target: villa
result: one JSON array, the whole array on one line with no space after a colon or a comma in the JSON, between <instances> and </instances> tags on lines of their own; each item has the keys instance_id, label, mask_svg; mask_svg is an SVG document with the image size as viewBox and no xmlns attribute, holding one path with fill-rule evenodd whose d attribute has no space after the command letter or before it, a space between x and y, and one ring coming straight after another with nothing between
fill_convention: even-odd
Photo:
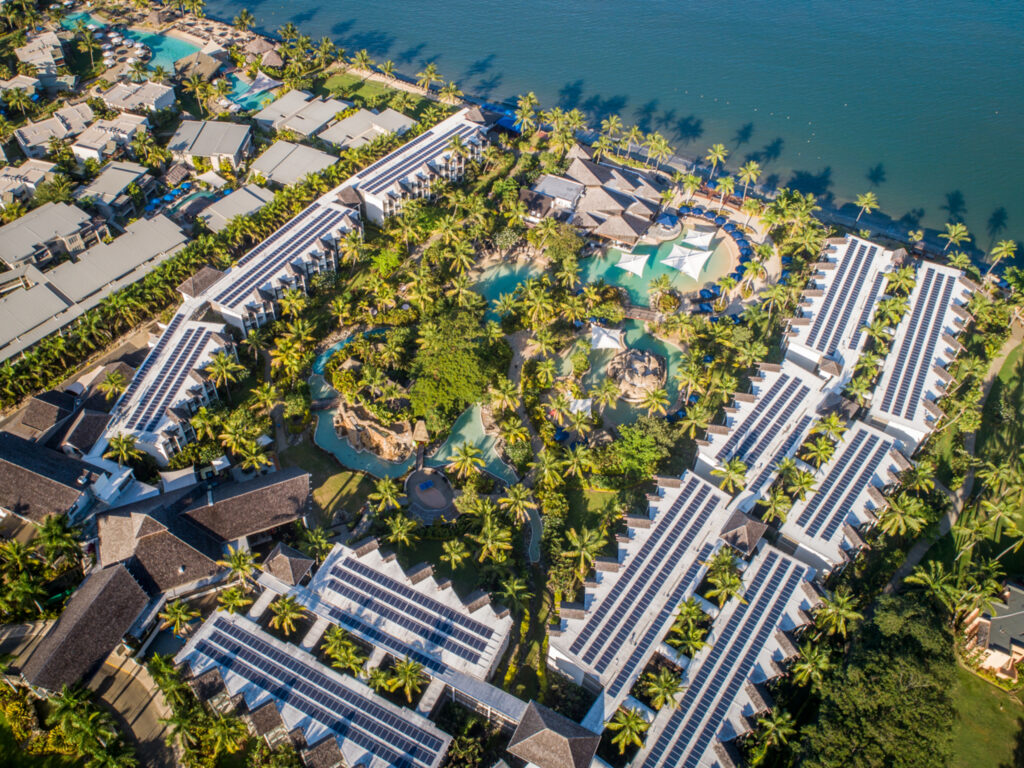
<instances>
[{"instance_id":1,"label":"villa","mask_svg":"<svg viewBox=\"0 0 1024 768\"><path fill-rule=\"evenodd\" d=\"M65 106L57 110L50 118L34 123L30 122L14 131L14 136L18 144L27 157L40 159L45 157L49 150L49 144L52 139L71 139L83 132L94 119L94 113L87 103Z\"/></svg>"},{"instance_id":2,"label":"villa","mask_svg":"<svg viewBox=\"0 0 1024 768\"><path fill-rule=\"evenodd\" d=\"M55 174L55 164L46 161L30 159L18 166L5 166L0 169L0 208L16 200L24 202L32 197L40 184L52 180Z\"/></svg>"},{"instance_id":3,"label":"villa","mask_svg":"<svg viewBox=\"0 0 1024 768\"><path fill-rule=\"evenodd\" d=\"M337 122L318 134L318 138L336 146L340 149L353 149L373 141L382 136L392 134L403 135L415 125L414 120L393 109L387 108L378 113L363 109Z\"/></svg>"},{"instance_id":4,"label":"villa","mask_svg":"<svg viewBox=\"0 0 1024 768\"><path fill-rule=\"evenodd\" d=\"M527 221L534 224L545 218L552 217L566 222L572 215L583 194L585 188L581 183L564 177L547 174L542 174L531 188L520 190L520 198L527 206Z\"/></svg>"},{"instance_id":5,"label":"villa","mask_svg":"<svg viewBox=\"0 0 1024 768\"><path fill-rule=\"evenodd\" d=\"M105 223L94 220L82 210L66 203L49 202L0 227L0 259L11 268L26 264L43 268L62 255L75 255L97 244L109 234ZM42 176L51 171L44 169L47 164L39 164L28 171L42 171ZM36 175L37 183L43 179Z\"/></svg>"},{"instance_id":6,"label":"villa","mask_svg":"<svg viewBox=\"0 0 1024 768\"><path fill-rule=\"evenodd\" d=\"M18 74L7 80L0 79L0 91L6 92L15 89L24 91L31 96L36 93L41 89L42 85L39 79L31 76Z\"/></svg>"},{"instance_id":7,"label":"villa","mask_svg":"<svg viewBox=\"0 0 1024 768\"><path fill-rule=\"evenodd\" d=\"M124 112L148 113L173 108L176 101L172 86L146 81L141 83L119 82L100 95L103 102L109 108Z\"/></svg>"},{"instance_id":8,"label":"villa","mask_svg":"<svg viewBox=\"0 0 1024 768\"><path fill-rule=\"evenodd\" d=\"M257 174L273 184L284 186L289 186L303 180L307 175L323 171L335 164L339 158L314 148L281 140L277 140L250 165L250 174Z\"/></svg>"},{"instance_id":9,"label":"villa","mask_svg":"<svg viewBox=\"0 0 1024 768\"><path fill-rule=\"evenodd\" d=\"M976 611L965 620L968 650L977 655L977 661L981 667L1002 677L1014 680L1018 679L1017 667L1024 659L1024 588L1019 584L1011 581L1006 583L999 601L994 604L990 610Z\"/></svg>"},{"instance_id":10,"label":"villa","mask_svg":"<svg viewBox=\"0 0 1024 768\"><path fill-rule=\"evenodd\" d=\"M213 232L219 232L224 230L235 217L250 215L258 211L265 205L273 200L274 196L273 192L255 184L248 184L204 207L196 216Z\"/></svg>"},{"instance_id":11,"label":"villa","mask_svg":"<svg viewBox=\"0 0 1024 768\"><path fill-rule=\"evenodd\" d=\"M76 139L71 148L74 155L83 161L92 160L101 163L106 159L120 154L128 147L137 133L144 132L148 127L148 121L145 117L128 113L124 113L112 120L98 120L83 131Z\"/></svg>"},{"instance_id":12,"label":"villa","mask_svg":"<svg viewBox=\"0 0 1024 768\"><path fill-rule=\"evenodd\" d=\"M66 64L62 40L53 31L45 31L31 36L26 44L13 50L18 61L33 67L38 78L45 88L51 89L57 86L58 68Z\"/></svg>"},{"instance_id":13,"label":"villa","mask_svg":"<svg viewBox=\"0 0 1024 768\"><path fill-rule=\"evenodd\" d=\"M215 170L225 163L236 169L240 168L244 160L252 152L252 134L249 126L229 122L184 120L167 145L174 159L194 166L197 158L211 164Z\"/></svg>"},{"instance_id":14,"label":"villa","mask_svg":"<svg viewBox=\"0 0 1024 768\"><path fill-rule=\"evenodd\" d=\"M343 185L343 189L355 192L353 202L361 202L364 216L378 225L401 211L408 199L430 198L435 180L456 181L463 176L466 158L478 158L486 141L487 121L481 112L476 108L461 110L375 163L356 174ZM452 152L453 143L464 148L459 152Z\"/></svg>"},{"instance_id":15,"label":"villa","mask_svg":"<svg viewBox=\"0 0 1024 768\"><path fill-rule=\"evenodd\" d=\"M114 161L106 165L98 176L87 185L75 191L75 196L78 201L91 201L107 219L119 218L124 219L139 215L141 207L146 202L157 187L157 180L147 172L145 167L133 162ZM129 191L133 184L138 189L139 197L138 202Z\"/></svg>"},{"instance_id":16,"label":"villa","mask_svg":"<svg viewBox=\"0 0 1024 768\"><path fill-rule=\"evenodd\" d=\"M254 115L253 119L257 127L265 131L289 131L303 137L313 136L334 120L336 115L350 107L350 103L330 98L316 98L307 92L299 90L291 90Z\"/></svg>"}]
</instances>

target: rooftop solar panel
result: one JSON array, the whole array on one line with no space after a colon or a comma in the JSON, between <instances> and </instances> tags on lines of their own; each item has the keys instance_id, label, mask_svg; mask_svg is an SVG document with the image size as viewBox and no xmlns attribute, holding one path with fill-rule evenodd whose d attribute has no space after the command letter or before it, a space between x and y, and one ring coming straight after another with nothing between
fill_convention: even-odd
<instances>
[{"instance_id":1,"label":"rooftop solar panel","mask_svg":"<svg viewBox=\"0 0 1024 768\"><path fill-rule=\"evenodd\" d=\"M714 456L719 459L724 459L730 457L741 440L746 437L751 428L752 422L756 420L762 411L756 406L746 415L742 421L734 425L728 438ZM770 387L757 395L757 405L763 408L769 407L775 400L784 386L790 382L791 377L784 373L779 375Z\"/></svg>"},{"instance_id":2,"label":"rooftop solar panel","mask_svg":"<svg viewBox=\"0 0 1024 768\"><path fill-rule=\"evenodd\" d=\"M390 164L389 168L376 164L378 170L371 173L364 171L356 177L360 181L358 188L370 194L378 194L384 191L395 182L401 180L424 164L430 163L445 153L453 137L458 136L464 140L480 132L477 125L462 123L452 126L448 126L431 136L427 133L385 158ZM428 136L427 141L419 141Z\"/></svg>"},{"instance_id":3,"label":"rooftop solar panel","mask_svg":"<svg viewBox=\"0 0 1024 768\"><path fill-rule=\"evenodd\" d=\"M867 244L855 240L851 240L843 257L837 260L836 267L826 278L831 283L808 333L808 346L821 350L823 332L828 323L834 320L835 314L839 309L844 294L849 288L849 277L857 272L867 253Z\"/></svg>"}]
</instances>

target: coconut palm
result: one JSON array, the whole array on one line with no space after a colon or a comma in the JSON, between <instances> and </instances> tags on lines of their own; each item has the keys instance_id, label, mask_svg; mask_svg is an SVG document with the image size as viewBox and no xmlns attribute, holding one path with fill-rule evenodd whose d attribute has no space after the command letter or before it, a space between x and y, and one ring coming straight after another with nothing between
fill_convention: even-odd
<instances>
[{"instance_id":1,"label":"coconut palm","mask_svg":"<svg viewBox=\"0 0 1024 768\"><path fill-rule=\"evenodd\" d=\"M412 703L413 695L419 693L426 681L422 665L405 657L402 661L396 661L392 668L387 687L392 692L402 689L406 696L408 703Z\"/></svg>"},{"instance_id":2,"label":"coconut palm","mask_svg":"<svg viewBox=\"0 0 1024 768\"><path fill-rule=\"evenodd\" d=\"M954 574L947 571L942 562L935 560L930 560L925 564L918 565L910 575L904 580L905 584L919 587L933 598L947 611L951 613L955 610L958 591L956 587Z\"/></svg>"},{"instance_id":3,"label":"coconut palm","mask_svg":"<svg viewBox=\"0 0 1024 768\"><path fill-rule=\"evenodd\" d=\"M532 500L529 489L520 483L516 483L508 488L504 497L499 498L498 502L502 509L512 517L516 522L523 523L527 520L529 511L538 507L537 503Z\"/></svg>"},{"instance_id":4,"label":"coconut palm","mask_svg":"<svg viewBox=\"0 0 1024 768\"><path fill-rule=\"evenodd\" d=\"M645 695L649 698L654 709L659 711L667 705L674 709L678 703L676 697L684 688L679 677L666 667L661 667L657 673L649 672L645 675L642 681L642 689Z\"/></svg>"},{"instance_id":5,"label":"coconut palm","mask_svg":"<svg viewBox=\"0 0 1024 768\"><path fill-rule=\"evenodd\" d=\"M879 208L879 204L877 196L874 192L870 191L863 194L857 195L855 199L855 205L858 207L859 211L856 221L859 221L861 217L864 213L871 213Z\"/></svg>"},{"instance_id":6,"label":"coconut palm","mask_svg":"<svg viewBox=\"0 0 1024 768\"><path fill-rule=\"evenodd\" d=\"M705 161L711 164L711 171L708 178L709 182L713 177L718 165L723 164L729 153L723 144L717 143L709 148L705 157Z\"/></svg>"},{"instance_id":7,"label":"coconut palm","mask_svg":"<svg viewBox=\"0 0 1024 768\"><path fill-rule=\"evenodd\" d=\"M816 482L812 473L804 470L797 469L789 474L786 480L786 493L797 496L801 501L806 498L807 493L812 492L816 486Z\"/></svg>"},{"instance_id":8,"label":"coconut palm","mask_svg":"<svg viewBox=\"0 0 1024 768\"><path fill-rule=\"evenodd\" d=\"M716 477L720 478L720 488L728 493L732 494L742 489L746 482L747 465L738 457L733 457L727 461L719 468L712 470L711 474Z\"/></svg>"},{"instance_id":9,"label":"coconut palm","mask_svg":"<svg viewBox=\"0 0 1024 768\"><path fill-rule=\"evenodd\" d=\"M771 523L777 520L781 523L785 523L789 511L792 507L793 503L789 496L780 487L773 487L769 492L767 496L762 502L764 511L762 515L762 520L767 523Z\"/></svg>"},{"instance_id":10,"label":"coconut palm","mask_svg":"<svg viewBox=\"0 0 1024 768\"><path fill-rule=\"evenodd\" d=\"M108 449L103 453L104 458L115 458L120 466L143 457L143 452L136 447L136 438L132 435L126 434L111 437L108 443Z\"/></svg>"},{"instance_id":11,"label":"coconut palm","mask_svg":"<svg viewBox=\"0 0 1024 768\"><path fill-rule=\"evenodd\" d=\"M563 557L574 561L576 574L581 581L585 578L589 570L604 547L606 542L604 535L598 530L582 526L578 532L575 528L570 528L566 533L567 547L562 553Z\"/></svg>"},{"instance_id":12,"label":"coconut palm","mask_svg":"<svg viewBox=\"0 0 1024 768\"><path fill-rule=\"evenodd\" d=\"M649 724L636 709L620 708L611 721L607 724L607 728L615 734L610 741L619 748L619 754L624 754L628 747L634 746L640 749L643 745L643 736L649 728Z\"/></svg>"},{"instance_id":13,"label":"coconut palm","mask_svg":"<svg viewBox=\"0 0 1024 768\"><path fill-rule=\"evenodd\" d=\"M1000 262L1006 259L1012 260L1015 257L1017 249L1017 242L1010 240L1001 240L992 249L990 253L991 262L987 271L986 275L992 272Z\"/></svg>"},{"instance_id":14,"label":"coconut palm","mask_svg":"<svg viewBox=\"0 0 1024 768\"><path fill-rule=\"evenodd\" d=\"M519 404L519 395L516 387L514 383L506 377L501 376L495 386L490 389L491 403L500 412L515 410Z\"/></svg>"},{"instance_id":15,"label":"coconut palm","mask_svg":"<svg viewBox=\"0 0 1024 768\"><path fill-rule=\"evenodd\" d=\"M740 181L743 185L742 197L746 198L747 191L749 184L756 184L761 174L762 170L758 162L751 160L741 166L737 174Z\"/></svg>"},{"instance_id":16,"label":"coconut palm","mask_svg":"<svg viewBox=\"0 0 1024 768\"><path fill-rule=\"evenodd\" d=\"M97 386L99 390L105 395L105 400L110 401L116 399L127 387L128 383L124 374L117 370L114 370L109 372L105 378Z\"/></svg>"},{"instance_id":17,"label":"coconut palm","mask_svg":"<svg viewBox=\"0 0 1024 768\"><path fill-rule=\"evenodd\" d=\"M246 370L237 360L234 356L223 351L215 354L211 359L205 370L216 388L223 386L228 402L231 403L229 384L238 381L238 376Z\"/></svg>"},{"instance_id":18,"label":"coconut palm","mask_svg":"<svg viewBox=\"0 0 1024 768\"><path fill-rule=\"evenodd\" d=\"M442 553L440 558L443 562L447 563L452 570L456 570L470 557L470 553L464 542L459 539L453 539L444 542L442 546Z\"/></svg>"},{"instance_id":19,"label":"coconut palm","mask_svg":"<svg viewBox=\"0 0 1024 768\"><path fill-rule=\"evenodd\" d=\"M81 559L82 553L78 541L79 529L71 525L67 514L55 514L47 517L37 528L37 541L41 547L47 560L52 563L61 557L67 557L77 562Z\"/></svg>"},{"instance_id":20,"label":"coconut palm","mask_svg":"<svg viewBox=\"0 0 1024 768\"><path fill-rule=\"evenodd\" d=\"M819 435L816 439L805 445L801 457L804 460L814 464L816 468L819 468L834 456L835 446L825 435Z\"/></svg>"},{"instance_id":21,"label":"coconut palm","mask_svg":"<svg viewBox=\"0 0 1024 768\"><path fill-rule=\"evenodd\" d=\"M250 390L254 403L262 414L269 414L280 399L280 394L276 386L268 382L264 383Z\"/></svg>"},{"instance_id":22,"label":"coconut palm","mask_svg":"<svg viewBox=\"0 0 1024 768\"><path fill-rule=\"evenodd\" d=\"M211 757L215 759L222 753L235 754L243 749L248 738L249 734L246 724L238 717L221 713L214 713L205 722L208 740L212 742Z\"/></svg>"},{"instance_id":23,"label":"coconut palm","mask_svg":"<svg viewBox=\"0 0 1024 768\"><path fill-rule=\"evenodd\" d=\"M945 240L946 244L943 249L944 253L952 244L958 247L963 243L969 241L971 238L969 231L965 224L958 222L946 223L944 232L939 234L939 237Z\"/></svg>"},{"instance_id":24,"label":"coconut palm","mask_svg":"<svg viewBox=\"0 0 1024 768\"><path fill-rule=\"evenodd\" d=\"M512 535L509 529L499 524L493 516L488 514L483 517L483 522L479 533L468 537L480 547L478 558L479 563L488 560L498 564L505 562L507 558L507 552L512 550Z\"/></svg>"},{"instance_id":25,"label":"coconut palm","mask_svg":"<svg viewBox=\"0 0 1024 768\"><path fill-rule=\"evenodd\" d=\"M235 27L242 32L246 32L254 26L256 20L253 14L247 9L243 8L234 18L233 22Z\"/></svg>"},{"instance_id":26,"label":"coconut palm","mask_svg":"<svg viewBox=\"0 0 1024 768\"><path fill-rule=\"evenodd\" d=\"M846 425L837 413L832 412L818 421L809 432L812 434L820 434L825 436L831 440L839 440L847 429Z\"/></svg>"},{"instance_id":27,"label":"coconut palm","mask_svg":"<svg viewBox=\"0 0 1024 768\"><path fill-rule=\"evenodd\" d=\"M455 471L458 477L464 478L481 470L485 463L481 449L475 445L467 442L464 442L454 450L451 461L449 463L449 467Z\"/></svg>"},{"instance_id":28,"label":"coconut palm","mask_svg":"<svg viewBox=\"0 0 1024 768\"><path fill-rule=\"evenodd\" d=\"M305 609L293 595L282 595L269 605L269 609L273 615L270 621L270 626L283 632L285 636L290 636L296 629L296 621L301 620L305 614Z\"/></svg>"},{"instance_id":29,"label":"coconut palm","mask_svg":"<svg viewBox=\"0 0 1024 768\"><path fill-rule=\"evenodd\" d=\"M798 658L790 665L790 672L795 683L802 687L809 684L812 690L820 688L825 676L833 666L828 646L818 643L806 642L800 646Z\"/></svg>"},{"instance_id":30,"label":"coconut palm","mask_svg":"<svg viewBox=\"0 0 1024 768\"><path fill-rule=\"evenodd\" d=\"M711 587L706 593L706 597L717 601L720 609L733 597L738 597L741 602L746 602L742 596L743 587L741 577L734 569L708 574L708 581Z\"/></svg>"},{"instance_id":31,"label":"coconut palm","mask_svg":"<svg viewBox=\"0 0 1024 768\"><path fill-rule=\"evenodd\" d=\"M386 512L391 509L398 509L401 505L401 496L400 489L396 481L390 478L381 478L375 482L375 491L368 495L369 500L375 502L376 508L378 512Z\"/></svg>"},{"instance_id":32,"label":"coconut palm","mask_svg":"<svg viewBox=\"0 0 1024 768\"><path fill-rule=\"evenodd\" d=\"M232 587L219 594L218 601L220 609L225 610L229 613L234 614L240 612L253 602L252 598L247 597L245 591L237 587Z\"/></svg>"},{"instance_id":33,"label":"coconut palm","mask_svg":"<svg viewBox=\"0 0 1024 768\"><path fill-rule=\"evenodd\" d=\"M526 580L520 577L511 576L501 582L499 594L509 607L517 613L522 613L525 607L533 597L533 594L528 591Z\"/></svg>"},{"instance_id":34,"label":"coconut palm","mask_svg":"<svg viewBox=\"0 0 1024 768\"><path fill-rule=\"evenodd\" d=\"M420 538L415 534L418 524L415 520L404 514L399 512L387 518L386 523L389 532L386 538L389 542L397 545L400 547L409 547Z\"/></svg>"},{"instance_id":35,"label":"coconut palm","mask_svg":"<svg viewBox=\"0 0 1024 768\"><path fill-rule=\"evenodd\" d=\"M248 591L249 587L249 582L258 564L259 556L249 550L228 545L228 556L216 563L221 567L227 568L237 585Z\"/></svg>"},{"instance_id":36,"label":"coconut palm","mask_svg":"<svg viewBox=\"0 0 1024 768\"><path fill-rule=\"evenodd\" d=\"M928 522L928 515L925 503L919 498L906 493L900 493L895 496L888 498L886 506L877 512L878 522L878 528L888 536L902 536L909 532L915 534L919 533Z\"/></svg>"},{"instance_id":37,"label":"coconut palm","mask_svg":"<svg viewBox=\"0 0 1024 768\"><path fill-rule=\"evenodd\" d=\"M722 176L716 184L716 189L721 193L719 213L721 213L724 209L726 198L734 193L735 189L735 180L730 176Z\"/></svg>"},{"instance_id":38,"label":"coconut palm","mask_svg":"<svg viewBox=\"0 0 1024 768\"><path fill-rule=\"evenodd\" d=\"M177 636L182 636L192 621L200 616L200 611L193 609L186 601L179 599L166 604L164 608L157 616L163 621L162 628L172 628L173 633Z\"/></svg>"},{"instance_id":39,"label":"coconut palm","mask_svg":"<svg viewBox=\"0 0 1024 768\"><path fill-rule=\"evenodd\" d=\"M668 395L665 389L661 388L656 389L645 392L640 405L651 415L656 414L663 415L666 413L670 403Z\"/></svg>"},{"instance_id":40,"label":"coconut palm","mask_svg":"<svg viewBox=\"0 0 1024 768\"><path fill-rule=\"evenodd\" d=\"M751 761L754 765L760 763L769 748L786 745L793 736L798 732L792 716L787 711L777 708L756 719L758 725L757 746L754 751L754 756Z\"/></svg>"},{"instance_id":41,"label":"coconut palm","mask_svg":"<svg viewBox=\"0 0 1024 768\"><path fill-rule=\"evenodd\" d=\"M824 599L819 607L815 616L815 622L818 628L830 636L837 634L844 638L847 636L848 623L862 619L863 615L855 610L853 596L848 587L841 586L836 589L831 598Z\"/></svg>"},{"instance_id":42,"label":"coconut palm","mask_svg":"<svg viewBox=\"0 0 1024 768\"><path fill-rule=\"evenodd\" d=\"M444 82L438 71L435 63L431 62L426 65L422 71L416 74L416 84L421 88L428 91L434 82Z\"/></svg>"}]
</instances>

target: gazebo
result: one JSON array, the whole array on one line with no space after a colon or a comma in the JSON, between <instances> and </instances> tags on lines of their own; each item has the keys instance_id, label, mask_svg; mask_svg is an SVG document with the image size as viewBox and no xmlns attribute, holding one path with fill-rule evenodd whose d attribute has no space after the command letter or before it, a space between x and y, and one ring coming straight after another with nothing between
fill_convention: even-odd
<instances>
[{"instance_id":1,"label":"gazebo","mask_svg":"<svg viewBox=\"0 0 1024 768\"><path fill-rule=\"evenodd\" d=\"M589 768L602 737L573 721L531 700L507 747L507 752L540 768Z\"/></svg>"}]
</instances>

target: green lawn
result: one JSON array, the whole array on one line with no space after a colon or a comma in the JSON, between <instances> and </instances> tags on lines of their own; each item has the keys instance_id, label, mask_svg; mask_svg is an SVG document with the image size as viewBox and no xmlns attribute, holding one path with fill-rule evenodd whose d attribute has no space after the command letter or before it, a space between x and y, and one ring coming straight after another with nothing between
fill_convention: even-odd
<instances>
[{"instance_id":1,"label":"green lawn","mask_svg":"<svg viewBox=\"0 0 1024 768\"><path fill-rule=\"evenodd\" d=\"M307 440L297 445L289 448L280 454L281 464L286 467L299 467L311 473L314 500L323 517L323 522L327 523L341 510L351 514L356 513L373 489L373 481L363 473L343 469L336 460Z\"/></svg>"},{"instance_id":2,"label":"green lawn","mask_svg":"<svg viewBox=\"0 0 1024 768\"><path fill-rule=\"evenodd\" d=\"M1024 346L1017 346L1008 356L991 389L983 411L982 425L978 432L976 444L976 454L980 457L984 457L993 450L998 451L998 441L992 439L998 437L1002 420L1000 413L1000 404L1006 392L1010 392L1019 412L1024 412L1024 361L1022 357Z\"/></svg>"},{"instance_id":3,"label":"green lawn","mask_svg":"<svg viewBox=\"0 0 1024 768\"><path fill-rule=\"evenodd\" d=\"M357 75L345 73L331 75L317 90L323 95L330 94L348 100L364 104L368 101L382 95L389 99L398 91L379 82L367 81ZM404 111L412 117L418 119L426 108L434 102L411 93L410 108Z\"/></svg>"},{"instance_id":4,"label":"green lawn","mask_svg":"<svg viewBox=\"0 0 1024 768\"><path fill-rule=\"evenodd\" d=\"M1021 764L1019 755L1015 756L1024 725L1024 707L1016 696L1009 694L966 670L958 667L958 685L955 698L958 714L958 719L954 729L954 755L951 768L1008 768ZM1024 752L1024 746L1019 751Z\"/></svg>"},{"instance_id":5,"label":"green lawn","mask_svg":"<svg viewBox=\"0 0 1024 768\"><path fill-rule=\"evenodd\" d=\"M579 529L584 526L592 529L600 527L602 519L611 511L611 507L617 499L617 494L613 492L580 490L576 484L572 484L566 492L570 510L566 523L566 527Z\"/></svg>"},{"instance_id":6,"label":"green lawn","mask_svg":"<svg viewBox=\"0 0 1024 768\"><path fill-rule=\"evenodd\" d=\"M475 555L462 564L454 573L447 564L441 561L443 542L436 540L419 540L413 547L401 549L398 553L398 559L404 569L409 569L426 561L433 565L435 578L451 578L454 590L463 599L479 588L479 578L476 566ZM465 541L471 552L475 552L475 545L471 542Z\"/></svg>"},{"instance_id":7,"label":"green lawn","mask_svg":"<svg viewBox=\"0 0 1024 768\"><path fill-rule=\"evenodd\" d=\"M31 755L22 750L16 742L5 718L0 713L0 764L8 768L75 768L83 764L81 760L59 755L47 755L43 756Z\"/></svg>"}]
</instances>

